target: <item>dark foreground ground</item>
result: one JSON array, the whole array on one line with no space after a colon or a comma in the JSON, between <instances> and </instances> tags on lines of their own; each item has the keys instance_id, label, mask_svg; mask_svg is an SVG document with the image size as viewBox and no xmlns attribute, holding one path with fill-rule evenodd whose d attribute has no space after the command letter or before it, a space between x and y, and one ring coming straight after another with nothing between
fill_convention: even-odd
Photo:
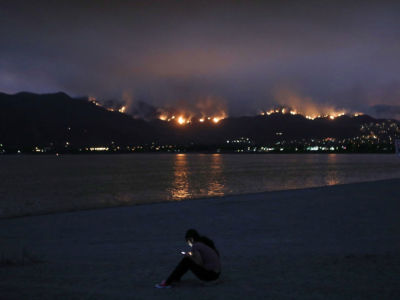
<instances>
[{"instance_id":1,"label":"dark foreground ground","mask_svg":"<svg viewBox=\"0 0 400 300\"><path fill-rule=\"evenodd\" d=\"M0 220L0 299L400 299L400 179L300 190L225 197L217 199L196 200L177 203L155 204ZM186 247L183 238L185 231L192 227L214 239L222 257L223 273L217 283L205 285L188 273L180 285L168 290L155 289L154 284L165 278L181 257L179 252Z\"/></svg>"}]
</instances>

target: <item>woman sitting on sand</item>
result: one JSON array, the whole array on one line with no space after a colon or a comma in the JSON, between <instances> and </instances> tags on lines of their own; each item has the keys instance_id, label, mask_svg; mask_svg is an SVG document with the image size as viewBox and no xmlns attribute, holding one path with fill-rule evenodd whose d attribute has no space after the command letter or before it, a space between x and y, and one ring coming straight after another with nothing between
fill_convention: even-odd
<instances>
[{"instance_id":1,"label":"woman sitting on sand","mask_svg":"<svg viewBox=\"0 0 400 300\"><path fill-rule=\"evenodd\" d=\"M190 269L201 281L212 281L218 279L221 271L221 267L219 253L214 244L213 241L206 237L202 236L194 229L191 229L186 232L185 238L188 245L192 248L192 252L184 253L184 257L180 262L175 269L167 279L156 285L157 288L170 288L172 283L179 281L182 276Z\"/></svg>"}]
</instances>

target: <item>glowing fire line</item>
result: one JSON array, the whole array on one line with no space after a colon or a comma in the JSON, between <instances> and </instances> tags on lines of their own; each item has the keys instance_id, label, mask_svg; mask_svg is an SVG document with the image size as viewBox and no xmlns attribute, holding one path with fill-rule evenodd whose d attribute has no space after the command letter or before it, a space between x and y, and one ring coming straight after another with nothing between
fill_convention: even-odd
<instances>
[{"instance_id":1,"label":"glowing fire line","mask_svg":"<svg viewBox=\"0 0 400 300\"><path fill-rule=\"evenodd\" d=\"M178 115L173 114L164 111L157 117L163 121L169 122L173 121L182 126L194 122L204 123L207 122L215 124L218 124L219 122L227 117L227 115L224 111L220 111L216 114L208 115L208 116L202 113L198 114L191 113L185 112ZM310 120L314 120L320 118L326 118L332 120L347 114L345 110L336 111L332 111L329 113L322 114L320 113L308 114L304 113L299 110L286 107L281 107L268 110L263 110L259 113L265 116L269 116L273 114L282 114L301 115ZM126 104L118 109L112 108L104 108L111 112L117 111L120 113L126 113L127 109ZM88 100L97 106L104 106L98 102L95 97L89 97ZM357 117L363 115L363 113L358 112L351 114L352 116ZM193 116L197 115L197 117Z\"/></svg>"},{"instance_id":2,"label":"glowing fire line","mask_svg":"<svg viewBox=\"0 0 400 300\"><path fill-rule=\"evenodd\" d=\"M265 111L261 111L260 115L270 116L268 115L275 114L286 114L290 113L292 115L301 115L310 120L314 120L320 118L328 118L331 120L333 120L338 117L344 116L347 112L343 110L341 111L334 111L327 114L315 114L311 115L305 114L300 113L298 110L285 108L281 108L279 109L273 109ZM357 117L363 114L361 113L354 113L352 116Z\"/></svg>"},{"instance_id":3,"label":"glowing fire line","mask_svg":"<svg viewBox=\"0 0 400 300\"><path fill-rule=\"evenodd\" d=\"M167 113L163 113L159 115L158 119L163 120L161 121L171 122L173 121L180 125L190 124L191 123L196 122L203 123L208 122L212 123L217 124L222 120L226 118L227 116L225 112L223 112L216 115L206 116L203 114L199 114L204 116L200 117L196 117L192 116L195 114L191 114L185 113L187 114L174 115L170 115Z\"/></svg>"}]
</instances>

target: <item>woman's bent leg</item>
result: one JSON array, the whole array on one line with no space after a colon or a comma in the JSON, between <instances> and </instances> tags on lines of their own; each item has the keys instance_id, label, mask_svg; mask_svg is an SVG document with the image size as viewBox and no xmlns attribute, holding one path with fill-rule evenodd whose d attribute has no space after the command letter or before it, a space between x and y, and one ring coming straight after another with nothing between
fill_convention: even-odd
<instances>
[{"instance_id":1,"label":"woman's bent leg","mask_svg":"<svg viewBox=\"0 0 400 300\"><path fill-rule=\"evenodd\" d=\"M177 266L174 270L170 275L166 281L166 285L167 283L168 285L175 281L179 281L182 276L189 270L189 266L190 262L191 261L189 257L184 257Z\"/></svg>"},{"instance_id":2,"label":"woman's bent leg","mask_svg":"<svg viewBox=\"0 0 400 300\"><path fill-rule=\"evenodd\" d=\"M170 284L175 281L179 281L182 276L190 269L199 279L207 281L217 279L218 277L215 272L209 271L205 269L201 266L197 264L189 257L184 257L180 262L175 269L171 274L166 281L166 284Z\"/></svg>"}]
</instances>

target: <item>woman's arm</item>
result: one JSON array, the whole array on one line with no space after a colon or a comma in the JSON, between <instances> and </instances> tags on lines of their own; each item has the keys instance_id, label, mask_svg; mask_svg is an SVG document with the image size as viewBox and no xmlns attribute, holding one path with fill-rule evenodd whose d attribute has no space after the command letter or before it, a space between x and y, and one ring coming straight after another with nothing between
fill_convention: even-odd
<instances>
[{"instance_id":1,"label":"woman's arm","mask_svg":"<svg viewBox=\"0 0 400 300\"><path fill-rule=\"evenodd\" d=\"M188 255L195 263L199 265L203 265L203 261L200 253L198 250L193 250L190 252L188 252L193 254L189 255L191 254Z\"/></svg>"}]
</instances>

